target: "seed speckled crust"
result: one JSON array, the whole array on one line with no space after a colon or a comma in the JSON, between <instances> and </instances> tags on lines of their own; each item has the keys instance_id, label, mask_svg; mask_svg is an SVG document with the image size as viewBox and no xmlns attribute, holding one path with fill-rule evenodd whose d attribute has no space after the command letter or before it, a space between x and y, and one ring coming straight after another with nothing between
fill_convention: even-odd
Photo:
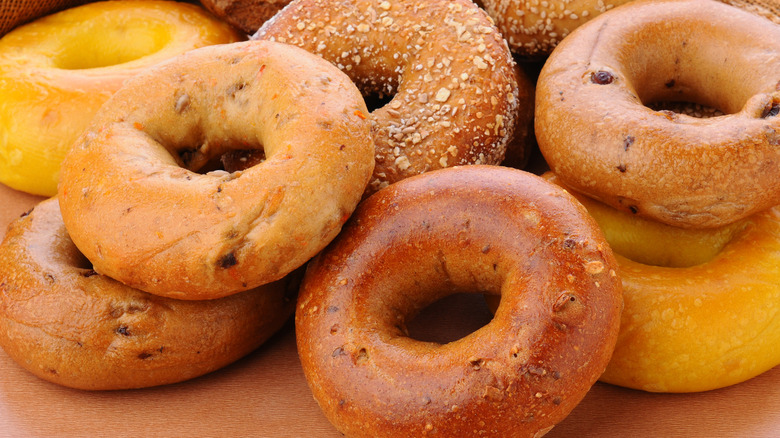
<instances>
[{"instance_id":1,"label":"seed speckled crust","mask_svg":"<svg viewBox=\"0 0 780 438\"><path fill-rule=\"evenodd\" d=\"M626 3L631 0L482 0L483 5L490 16L495 20L498 27L506 38L512 51L520 55L535 58L547 56L556 47L559 42L576 28L602 13L622 4Z\"/></svg>"},{"instance_id":2,"label":"seed speckled crust","mask_svg":"<svg viewBox=\"0 0 780 438\"><path fill-rule=\"evenodd\" d=\"M388 103L372 112L377 163L367 194L409 176L435 169L467 164L499 164L504 159L507 145L513 135L518 118L520 101L526 102L532 93L528 86L520 91L517 76L521 75L502 36L484 11L468 0L417 2L408 2L381 0L296 0L263 25L253 38L274 40L300 46L333 62L357 83L364 96L393 97Z\"/></svg>"}]
</instances>

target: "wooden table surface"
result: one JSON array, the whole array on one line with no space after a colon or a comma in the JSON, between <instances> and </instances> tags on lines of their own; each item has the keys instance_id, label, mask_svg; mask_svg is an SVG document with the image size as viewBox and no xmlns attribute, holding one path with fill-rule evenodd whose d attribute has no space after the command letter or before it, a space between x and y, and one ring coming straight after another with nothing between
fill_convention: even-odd
<instances>
[{"instance_id":1,"label":"wooden table surface","mask_svg":"<svg viewBox=\"0 0 780 438\"><path fill-rule=\"evenodd\" d=\"M288 324L280 333L255 352L226 368L188 382L143 390L90 392L68 389L38 379L20 368L0 349L0 437L142 436L253 437L341 437L325 419L311 396L298 361L292 325ZM780 366L762 375L739 385L704 393L688 394L653 394L597 383L570 416L549 433L547 437L740 437L780 437ZM417 329L426 336L449 336L478 327L490 318L485 309L474 312L474 297L456 296L427 310ZM41 199L0 186L0 229L4 231L7 224Z\"/></svg>"}]
</instances>

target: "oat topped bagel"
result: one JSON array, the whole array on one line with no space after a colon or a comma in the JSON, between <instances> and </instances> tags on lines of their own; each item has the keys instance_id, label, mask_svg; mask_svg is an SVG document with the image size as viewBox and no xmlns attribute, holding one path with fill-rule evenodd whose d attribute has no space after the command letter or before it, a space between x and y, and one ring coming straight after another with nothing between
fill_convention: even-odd
<instances>
[{"instance_id":1,"label":"oat topped bagel","mask_svg":"<svg viewBox=\"0 0 780 438\"><path fill-rule=\"evenodd\" d=\"M353 79L365 96L378 96L392 99L371 113L376 147L376 166L367 194L409 176L435 169L465 164L499 164L504 158L507 145L513 135L518 117L518 104L533 92L527 88L520 89L515 75L519 74L505 41L485 12L469 0L410 2L379 0L296 0L263 25L252 38L278 41L300 46L334 63Z\"/></svg>"},{"instance_id":2,"label":"oat topped bagel","mask_svg":"<svg viewBox=\"0 0 780 438\"><path fill-rule=\"evenodd\" d=\"M58 192L63 218L74 242L99 272L144 291L182 299L216 298L280 279L319 252L338 232L359 201L373 169L373 147L365 104L355 85L333 65L296 47L265 41L250 41L193 50L135 78L108 101L65 159ZM205 164L232 149L263 149L266 161L243 171L197 173Z\"/></svg>"},{"instance_id":3,"label":"oat topped bagel","mask_svg":"<svg viewBox=\"0 0 780 438\"><path fill-rule=\"evenodd\" d=\"M498 27L506 38L512 51L524 57L539 59L543 59L569 34L579 26L599 15L617 6L627 3L632 0L549 0L545 1L533 0L480 0L490 16L495 20Z\"/></svg>"}]
</instances>

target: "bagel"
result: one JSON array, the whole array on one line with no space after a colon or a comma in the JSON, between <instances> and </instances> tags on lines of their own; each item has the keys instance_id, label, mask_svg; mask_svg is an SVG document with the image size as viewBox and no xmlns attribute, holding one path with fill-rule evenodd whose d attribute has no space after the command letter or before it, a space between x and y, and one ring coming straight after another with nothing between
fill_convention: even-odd
<instances>
[{"instance_id":1,"label":"bagel","mask_svg":"<svg viewBox=\"0 0 780 438\"><path fill-rule=\"evenodd\" d=\"M348 74L368 98L390 99L371 113L376 147L376 166L366 196L401 179L431 170L465 164L500 164L517 125L528 125L528 120L520 120L520 103L532 105L532 84L517 67L503 38L484 11L469 0L457 0L418 2L393 2L382 0L348 0L336 2L321 0L295 0L264 24L252 38L277 41L299 46L332 62ZM520 89L518 81L528 85ZM524 128L520 134L529 135Z\"/></svg>"},{"instance_id":2,"label":"bagel","mask_svg":"<svg viewBox=\"0 0 780 438\"><path fill-rule=\"evenodd\" d=\"M108 1L89 4L59 12L15 29L0 39L0 167L0 182L15 189L38 195L51 196L56 194L60 165L65 154L104 102L128 79L155 64L189 50L208 45L238 41L241 37L227 25L217 20L199 6L171 1Z\"/></svg>"},{"instance_id":3,"label":"bagel","mask_svg":"<svg viewBox=\"0 0 780 438\"><path fill-rule=\"evenodd\" d=\"M260 26L290 2L290 0L201 0L200 3L218 17L238 29L247 34L251 34L257 31Z\"/></svg>"},{"instance_id":4,"label":"bagel","mask_svg":"<svg viewBox=\"0 0 780 438\"><path fill-rule=\"evenodd\" d=\"M756 376L780 364L780 351L776 347L780 339L780 219L780 208L775 207L722 227L711 229L680 229L620 211L572 191L573 195L584 205L599 224L616 256L623 285L625 306L622 313L620 334L611 360L600 380L608 383L651 392L694 392L710 390L737 384ZM554 174L547 173L545 179L561 184Z\"/></svg>"},{"instance_id":5,"label":"bagel","mask_svg":"<svg viewBox=\"0 0 780 438\"><path fill-rule=\"evenodd\" d=\"M364 200L334 243L310 262L302 282L295 319L297 343L304 374L317 402L333 425L347 436L386 437L435 435L444 436L540 436L568 415L604 371L616 339L622 302L621 289L614 258L599 229L580 204L559 188L529 173L505 167L473 165L433 171L395 183ZM468 336L443 345L409 338L404 328L417 312L439 299L457 292L501 294L501 303L493 320Z\"/></svg>"},{"instance_id":6,"label":"bagel","mask_svg":"<svg viewBox=\"0 0 780 438\"><path fill-rule=\"evenodd\" d=\"M74 243L100 273L147 292L179 299L214 299L280 279L312 258L337 234L358 203L373 169L373 146L365 104L354 84L331 64L296 47L265 41L249 41L195 49L133 78L107 102L64 160L58 195L64 221ZM235 149L263 149L265 156L263 163L239 172L214 171L203 174L194 172L225 152Z\"/></svg>"},{"instance_id":7,"label":"bagel","mask_svg":"<svg viewBox=\"0 0 780 438\"><path fill-rule=\"evenodd\" d=\"M263 343L289 319L294 309L294 284L287 279L236 295L212 301L179 301L147 294L96 273L70 240L61 218L57 198L51 198L40 203L29 213L11 224L0 249L0 345L11 358L21 366L42 379L73 388L96 390L139 388L184 381L218 369L251 352Z\"/></svg>"},{"instance_id":8,"label":"bagel","mask_svg":"<svg viewBox=\"0 0 780 438\"><path fill-rule=\"evenodd\" d=\"M495 21L497 26L505 37L512 51L522 57L530 59L542 59L550 54L560 41L578 27L602 13L632 0L551 0L547 1L531 0L479 0L487 12Z\"/></svg>"},{"instance_id":9,"label":"bagel","mask_svg":"<svg viewBox=\"0 0 780 438\"><path fill-rule=\"evenodd\" d=\"M718 227L780 204L780 59L780 27L754 14L711 0L638 0L614 9L579 27L556 48L540 72L536 97L535 130L540 150L550 167L567 186L616 208L675 226L688 228ZM691 101L721 110L726 116L697 119L669 111L656 111L645 106L656 101Z\"/></svg>"}]
</instances>

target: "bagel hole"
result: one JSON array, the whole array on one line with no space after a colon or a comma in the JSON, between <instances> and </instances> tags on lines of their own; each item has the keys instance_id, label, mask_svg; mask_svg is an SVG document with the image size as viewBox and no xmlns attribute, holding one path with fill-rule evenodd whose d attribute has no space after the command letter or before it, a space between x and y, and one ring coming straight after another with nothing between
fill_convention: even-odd
<instances>
[{"instance_id":1,"label":"bagel hole","mask_svg":"<svg viewBox=\"0 0 780 438\"><path fill-rule=\"evenodd\" d=\"M220 157L220 162L222 165L222 169L231 173L247 169L265 161L266 157L264 149L251 149L249 150L235 150L227 152Z\"/></svg>"},{"instance_id":2,"label":"bagel hole","mask_svg":"<svg viewBox=\"0 0 780 438\"><path fill-rule=\"evenodd\" d=\"M707 105L694 102L682 101L660 101L658 102L653 102L646 105L649 108L655 111L667 111L692 117L699 118L707 118L723 116L725 113L719 109Z\"/></svg>"},{"instance_id":3,"label":"bagel hole","mask_svg":"<svg viewBox=\"0 0 780 438\"><path fill-rule=\"evenodd\" d=\"M100 68L127 63L157 53L171 42L173 36L165 23L147 22L141 19L130 20L122 25L110 23L108 18L105 22L98 22L92 26L87 26L75 33L61 37L62 48L52 60L55 67L67 70L78 70Z\"/></svg>"},{"instance_id":4,"label":"bagel hole","mask_svg":"<svg viewBox=\"0 0 780 438\"><path fill-rule=\"evenodd\" d=\"M247 150L231 150L220 156L214 157L196 171L200 174L206 174L210 172L221 171L232 173L245 170L265 161L265 152L261 149L251 149Z\"/></svg>"},{"instance_id":5,"label":"bagel hole","mask_svg":"<svg viewBox=\"0 0 780 438\"><path fill-rule=\"evenodd\" d=\"M456 293L438 300L423 309L407 323L407 332L409 337L419 341L443 344L459 340L478 330L490 322L493 316L481 294L465 293Z\"/></svg>"},{"instance_id":6,"label":"bagel hole","mask_svg":"<svg viewBox=\"0 0 780 438\"><path fill-rule=\"evenodd\" d=\"M367 108L369 112L373 112L378 109L383 107L392 101L395 95L387 95L383 93L367 93L363 95Z\"/></svg>"}]
</instances>

